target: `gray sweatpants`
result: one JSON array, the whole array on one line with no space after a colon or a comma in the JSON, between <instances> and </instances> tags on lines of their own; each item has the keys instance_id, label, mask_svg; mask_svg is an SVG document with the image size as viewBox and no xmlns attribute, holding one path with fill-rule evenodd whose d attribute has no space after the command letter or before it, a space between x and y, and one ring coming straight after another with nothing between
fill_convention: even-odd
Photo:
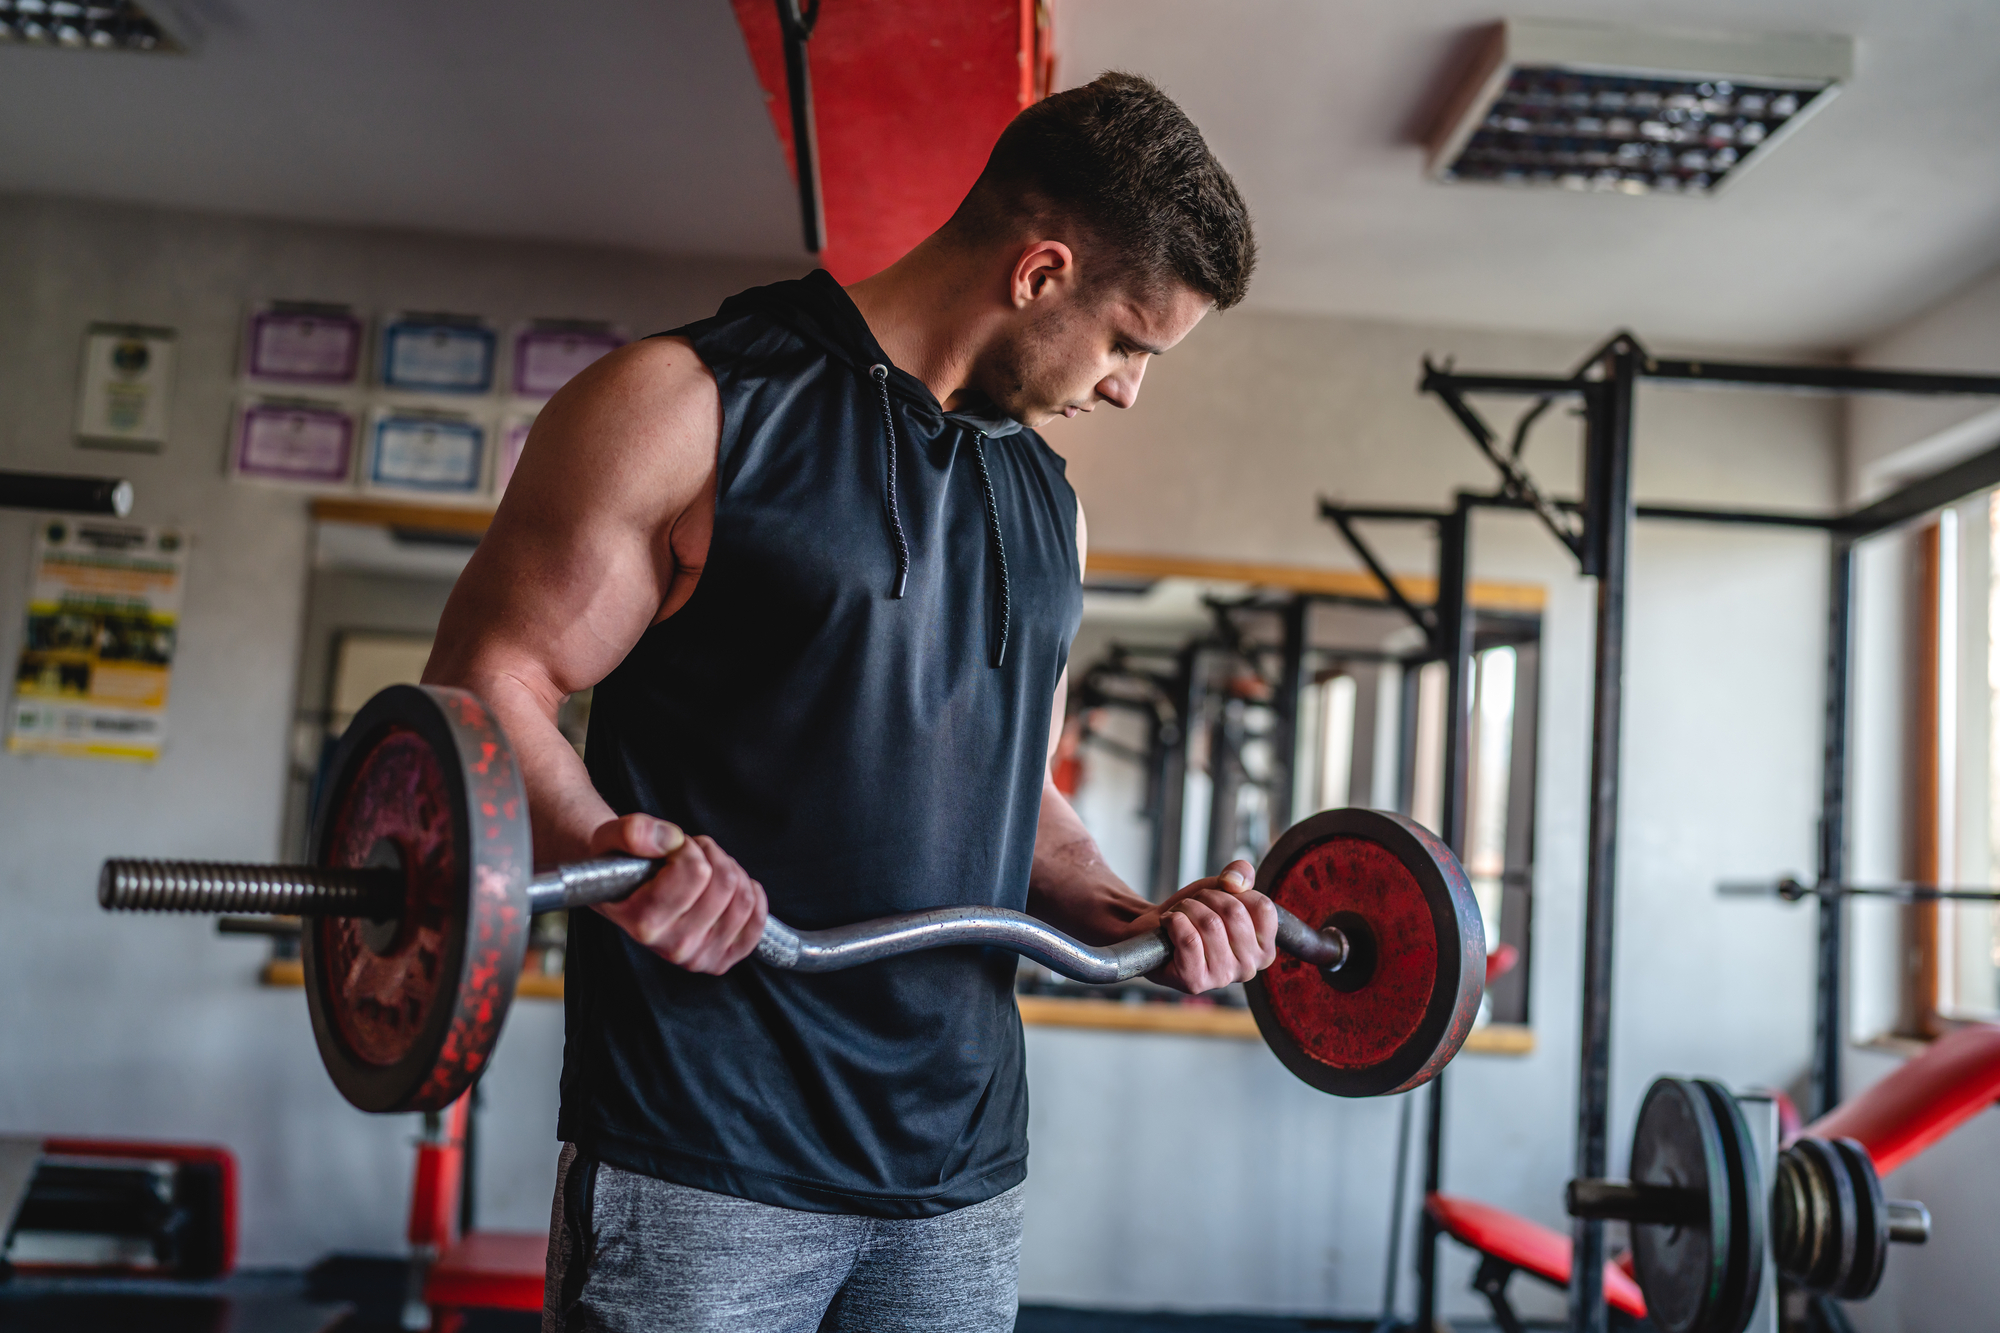
<instances>
[{"instance_id":1,"label":"gray sweatpants","mask_svg":"<svg viewBox=\"0 0 2000 1333\"><path fill-rule=\"evenodd\" d=\"M681 1186L597 1163L566 1143L561 1153L548 1250L543 1333L1011 1333L1016 1320L1018 1265L1024 1213L1023 1186L939 1217L903 1220L787 1209Z\"/></svg>"}]
</instances>

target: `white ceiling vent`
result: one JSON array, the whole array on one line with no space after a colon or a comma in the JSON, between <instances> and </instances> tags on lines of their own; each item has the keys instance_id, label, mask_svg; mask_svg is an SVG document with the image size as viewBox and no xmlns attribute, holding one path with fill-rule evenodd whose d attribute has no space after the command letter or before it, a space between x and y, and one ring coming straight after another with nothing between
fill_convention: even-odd
<instances>
[{"instance_id":1,"label":"white ceiling vent","mask_svg":"<svg viewBox=\"0 0 2000 1333\"><path fill-rule=\"evenodd\" d=\"M83 50L112 50L182 53L186 47L164 26L132 0L0 0L0 43L36 45Z\"/></svg>"},{"instance_id":2,"label":"white ceiling vent","mask_svg":"<svg viewBox=\"0 0 2000 1333\"><path fill-rule=\"evenodd\" d=\"M1853 73L1854 40L1844 36L1677 33L1514 18L1494 25L1465 81L1452 96L1430 147L1428 173L1438 180L1644 193L1711 194L1771 151L1775 143L1826 102Z\"/></svg>"}]
</instances>

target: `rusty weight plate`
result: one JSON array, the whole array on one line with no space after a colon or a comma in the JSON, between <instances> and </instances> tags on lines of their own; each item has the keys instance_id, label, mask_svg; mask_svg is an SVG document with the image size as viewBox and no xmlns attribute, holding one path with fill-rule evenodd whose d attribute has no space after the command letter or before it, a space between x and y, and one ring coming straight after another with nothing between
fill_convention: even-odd
<instances>
[{"instance_id":1,"label":"rusty weight plate","mask_svg":"<svg viewBox=\"0 0 2000 1333\"><path fill-rule=\"evenodd\" d=\"M1259 867L1256 887L1314 927L1339 926L1356 951L1350 964L1331 974L1284 954L1247 987L1251 1008L1265 1041L1293 1074L1322 1091L1353 1098L1405 1091L1427 1082L1457 1053L1471 1029L1483 993L1486 950L1481 916L1461 865L1435 834L1401 816L1379 810L1345 809L1310 816L1281 837Z\"/></svg>"},{"instance_id":2,"label":"rusty weight plate","mask_svg":"<svg viewBox=\"0 0 2000 1333\"><path fill-rule=\"evenodd\" d=\"M443 1110L480 1074L498 1038L524 957L530 921L525 891L533 863L526 797L513 754L496 720L474 696L461 690L401 685L379 692L356 716L337 745L316 815L311 859L323 866L400 865L405 875L404 910L394 922L328 917L309 922L301 942L312 1027L326 1068L344 1097L365 1112Z\"/></svg>"}]
</instances>

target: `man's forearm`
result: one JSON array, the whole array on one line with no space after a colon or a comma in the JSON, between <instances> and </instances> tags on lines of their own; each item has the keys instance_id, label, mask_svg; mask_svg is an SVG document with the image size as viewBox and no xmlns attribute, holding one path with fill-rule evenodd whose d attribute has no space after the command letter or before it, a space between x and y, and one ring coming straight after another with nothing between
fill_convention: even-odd
<instances>
[{"instance_id":1,"label":"man's forearm","mask_svg":"<svg viewBox=\"0 0 2000 1333\"><path fill-rule=\"evenodd\" d=\"M519 762L528 798L536 864L543 867L587 859L592 832L616 816L595 789L579 756L554 721L564 696L552 684L536 685L516 674L479 663L462 666L434 661L426 673L426 683L469 689L493 710Z\"/></svg>"},{"instance_id":2,"label":"man's forearm","mask_svg":"<svg viewBox=\"0 0 2000 1333\"><path fill-rule=\"evenodd\" d=\"M1088 944L1106 944L1128 937L1139 916L1151 910L1152 904L1134 892L1111 870L1094 840L1065 797L1050 782L1044 784L1029 890L1029 912Z\"/></svg>"}]
</instances>

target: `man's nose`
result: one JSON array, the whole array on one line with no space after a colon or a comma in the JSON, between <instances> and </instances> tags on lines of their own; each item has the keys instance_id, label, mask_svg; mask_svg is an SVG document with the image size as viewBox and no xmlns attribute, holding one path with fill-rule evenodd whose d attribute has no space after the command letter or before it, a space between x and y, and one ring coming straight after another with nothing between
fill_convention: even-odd
<instances>
[{"instance_id":1,"label":"man's nose","mask_svg":"<svg viewBox=\"0 0 2000 1333\"><path fill-rule=\"evenodd\" d=\"M1129 408L1136 402L1145 367L1141 364L1129 371L1108 377L1097 386L1097 392L1100 397L1119 408Z\"/></svg>"}]
</instances>

